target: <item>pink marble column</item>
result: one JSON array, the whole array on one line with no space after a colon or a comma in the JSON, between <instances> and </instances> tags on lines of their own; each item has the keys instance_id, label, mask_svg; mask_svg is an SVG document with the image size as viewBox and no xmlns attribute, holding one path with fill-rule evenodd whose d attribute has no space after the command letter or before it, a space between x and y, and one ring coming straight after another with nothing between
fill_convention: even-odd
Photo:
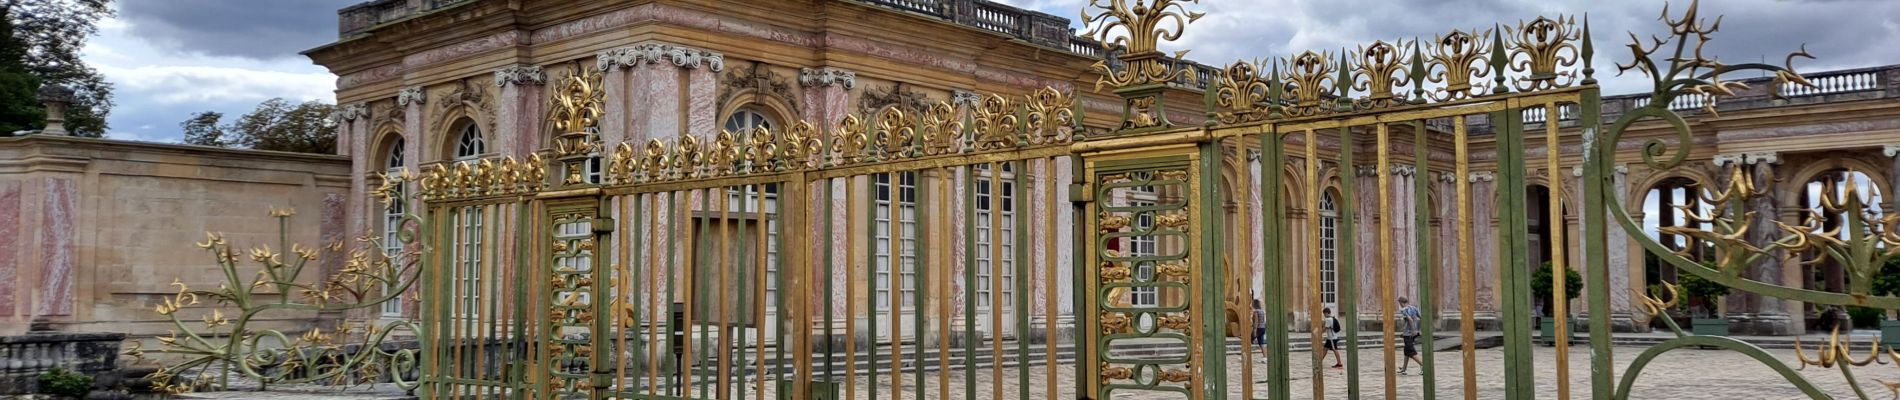
<instances>
[{"instance_id":1,"label":"pink marble column","mask_svg":"<svg viewBox=\"0 0 1900 400\"><path fill-rule=\"evenodd\" d=\"M1439 222L1431 228L1433 244L1434 258L1437 262L1438 304L1442 315L1456 315L1461 309L1461 286L1458 278L1461 270L1474 267L1469 265L1462 265L1457 253L1459 246L1457 211L1456 183L1460 177L1453 173L1433 173L1434 180L1433 184L1436 188L1434 214L1432 218Z\"/></svg>"},{"instance_id":2,"label":"pink marble column","mask_svg":"<svg viewBox=\"0 0 1900 400\"><path fill-rule=\"evenodd\" d=\"M423 135L424 123L423 105L426 101L424 89L419 86L413 86L400 90L397 96L397 105L404 108L403 134L405 143L404 150L405 167L415 169L422 161L423 148L431 148L429 140L421 139L427 137L434 139L430 135ZM445 149L430 149L439 152Z\"/></svg>"},{"instance_id":3,"label":"pink marble column","mask_svg":"<svg viewBox=\"0 0 1900 400\"><path fill-rule=\"evenodd\" d=\"M542 127L545 119L545 88L546 76L541 67L536 65L513 65L494 70L495 81L500 88L495 137L498 153L523 159L534 151L544 146Z\"/></svg>"},{"instance_id":4,"label":"pink marble column","mask_svg":"<svg viewBox=\"0 0 1900 400\"><path fill-rule=\"evenodd\" d=\"M1500 278L1497 266L1498 225L1496 205L1495 172L1473 172L1469 177L1472 206L1472 225L1474 260L1476 269L1474 283L1475 308L1479 311L1494 316L1499 307L1496 289Z\"/></svg>"},{"instance_id":5,"label":"pink marble column","mask_svg":"<svg viewBox=\"0 0 1900 400\"><path fill-rule=\"evenodd\" d=\"M710 68L689 68L686 75L685 89L688 93L686 114L682 116L684 133L710 138L717 134L721 126L717 120L719 111L716 103L718 88L718 73ZM664 128L660 126L655 129Z\"/></svg>"},{"instance_id":6,"label":"pink marble column","mask_svg":"<svg viewBox=\"0 0 1900 400\"><path fill-rule=\"evenodd\" d=\"M634 73L632 94L635 98L628 103L632 108L628 110L631 117L629 137L640 142L655 139L667 140L681 136L683 127L683 116L680 111L682 83L680 71L675 66L658 64L645 64L633 68Z\"/></svg>"},{"instance_id":7,"label":"pink marble column","mask_svg":"<svg viewBox=\"0 0 1900 400\"><path fill-rule=\"evenodd\" d=\"M1071 158L1061 157L1054 160L1055 172L1052 185L1057 191L1057 203L1051 206L1057 220L1056 238L1057 282L1057 293L1070 296L1058 299L1059 315L1073 315L1075 311L1072 296L1080 295L1075 280L1071 279L1076 271L1074 261L1074 245L1077 239L1072 228L1078 223L1066 185L1073 183L1076 171Z\"/></svg>"},{"instance_id":8,"label":"pink marble column","mask_svg":"<svg viewBox=\"0 0 1900 400\"><path fill-rule=\"evenodd\" d=\"M19 281L20 273L19 266L28 240L21 235L22 188L19 180L0 181L0 320L16 315L18 300L17 294L23 292L27 286Z\"/></svg>"},{"instance_id":9,"label":"pink marble column","mask_svg":"<svg viewBox=\"0 0 1900 400\"><path fill-rule=\"evenodd\" d=\"M1392 234L1391 251L1392 257L1394 298L1403 297L1413 300L1415 305L1417 293L1424 288L1419 287L1418 273L1417 234L1422 231L1416 224L1417 209L1416 204L1415 168L1408 165L1396 165L1392 167L1392 175L1389 179L1391 198L1388 214L1391 219Z\"/></svg>"},{"instance_id":10,"label":"pink marble column","mask_svg":"<svg viewBox=\"0 0 1900 400\"><path fill-rule=\"evenodd\" d=\"M368 224L372 214L368 199L370 163L375 157L369 154L369 141L373 140L372 135L367 132L370 118L367 105L361 103L342 105L339 114L339 155L352 155L351 183L344 205L346 210L344 239L349 239L363 236L368 233Z\"/></svg>"},{"instance_id":11,"label":"pink marble column","mask_svg":"<svg viewBox=\"0 0 1900 400\"><path fill-rule=\"evenodd\" d=\"M1355 235L1358 287L1358 312L1363 316L1376 315L1381 308L1382 294L1379 290L1380 275L1378 231L1378 220L1384 216L1379 207L1377 169L1362 165L1357 172L1356 192L1355 197L1357 201ZM1342 285L1351 283L1341 282Z\"/></svg>"},{"instance_id":12,"label":"pink marble column","mask_svg":"<svg viewBox=\"0 0 1900 400\"><path fill-rule=\"evenodd\" d=\"M628 125L633 101L629 93L632 89L631 74L624 68L604 66L602 85L605 94L602 109L606 112L598 120L600 141L610 147L622 143L631 143L637 149L643 148L644 143L629 141Z\"/></svg>"},{"instance_id":13,"label":"pink marble column","mask_svg":"<svg viewBox=\"0 0 1900 400\"><path fill-rule=\"evenodd\" d=\"M43 178L42 183L42 225L39 229L41 237L40 242L41 278L37 288L42 293L35 316L71 316L75 308L76 236L75 221L78 195L72 178Z\"/></svg>"}]
</instances>

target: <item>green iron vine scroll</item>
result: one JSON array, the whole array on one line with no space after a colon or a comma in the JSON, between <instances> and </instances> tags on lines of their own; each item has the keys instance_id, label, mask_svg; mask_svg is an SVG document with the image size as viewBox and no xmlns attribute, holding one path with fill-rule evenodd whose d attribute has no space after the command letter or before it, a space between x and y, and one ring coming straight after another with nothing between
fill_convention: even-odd
<instances>
[{"instance_id":1,"label":"green iron vine scroll","mask_svg":"<svg viewBox=\"0 0 1900 400\"><path fill-rule=\"evenodd\" d=\"M292 209L272 209L269 214L279 222L278 249L290 249L289 255L264 245L242 251L217 233L207 233L206 240L195 245L211 254L222 275L216 290L193 289L179 280L171 284L179 290L153 307L157 313L168 318L176 328L167 336L158 337L158 349L145 349L136 342L124 353L138 362L157 362L163 366L148 377L157 392L173 394L202 390L231 390L234 377L253 382L263 389L273 384L302 384L349 385L390 381L403 390L413 390L418 384L412 379L420 370L418 349L397 347L390 340L401 331L420 338L423 330L411 320L394 320L378 325L348 323L328 333L317 327L295 336L276 329L258 327L257 318L283 312L344 312L374 308L390 301L399 301L418 276L418 229L426 229L424 220L406 213L395 237L404 250L395 254L384 253L382 239L362 238L368 249L352 251L340 272L312 283L302 279L310 262L319 259L322 251L341 252L344 245L336 242L322 249L287 243ZM384 177L385 185L375 192L386 205L393 201L410 201L398 187L410 177ZM240 269L258 269L257 275L247 282ZM195 319L180 314L203 309ZM236 308L230 316L224 311Z\"/></svg>"},{"instance_id":2,"label":"green iron vine scroll","mask_svg":"<svg viewBox=\"0 0 1900 400\"><path fill-rule=\"evenodd\" d=\"M1593 191L1614 220L1653 255L1679 269L1715 283L1751 293L1815 304L1900 309L1900 297L1870 295L1873 276L1889 258L1900 256L1900 214L1881 216L1868 214L1858 189L1851 181L1839 192L1830 185L1822 191L1822 213L1809 209L1801 225L1774 221L1775 226L1758 226L1746 203L1767 193L1755 187L1753 172L1739 165L1729 165L1726 184L1717 189L1703 189L1700 200L1712 206L1708 210L1680 207L1691 223L1686 226L1661 228L1661 233L1686 236L1713 245L1713 268L1690 258L1686 251L1673 251L1647 234L1617 197L1605 190ZM1665 7L1662 19L1671 29L1669 37L1646 40L1631 35L1632 62L1618 65L1620 72L1637 71L1652 79L1654 87L1648 104L1622 115L1592 147L1589 132L1585 134L1591 185L1606 185L1619 138L1633 123L1661 120L1675 132L1675 144L1654 138L1643 145L1643 162L1657 171L1674 169L1685 162L1693 139L1687 122L1668 106L1681 96L1703 96L1704 111L1714 114L1715 97L1730 96L1747 84L1722 80L1723 75L1744 71L1760 71L1774 75L1773 85L1791 84L1813 86L1791 68L1794 58L1813 58L1804 49L1787 55L1782 66L1761 63L1727 64L1704 54L1704 47L1721 25L1719 16L1712 22L1698 18L1697 4L1693 1L1680 18L1672 18ZM1662 320L1678 336L1639 353L1615 387L1614 399L1629 399L1631 387L1649 362L1669 351L1687 347L1712 347L1742 353L1771 368L1811 398L1832 398L1796 372L1808 366L1838 367L1858 398L1869 398L1850 368L1884 362L1877 345L1869 355L1856 359L1836 332L1811 360L1797 340L1797 366L1791 367L1756 346L1733 338L1691 335L1666 318ZM1778 251L1811 257L1798 260L1804 264L1831 260L1842 265L1854 282L1844 294L1777 285L1741 275L1746 266ZM1637 293L1642 306L1654 318L1679 302L1677 287L1666 283L1653 294ZM1767 243L1751 243L1748 232L1767 229L1780 233L1780 238ZM1878 383L1900 397L1900 384ZM1900 354L1887 349L1885 357L1900 364Z\"/></svg>"}]
</instances>

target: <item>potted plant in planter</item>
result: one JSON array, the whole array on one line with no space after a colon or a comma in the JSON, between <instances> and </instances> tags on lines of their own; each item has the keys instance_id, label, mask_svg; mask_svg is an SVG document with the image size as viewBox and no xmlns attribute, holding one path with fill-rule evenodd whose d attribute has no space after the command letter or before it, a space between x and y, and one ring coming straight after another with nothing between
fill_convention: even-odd
<instances>
[{"instance_id":1,"label":"potted plant in planter","mask_svg":"<svg viewBox=\"0 0 1900 400\"><path fill-rule=\"evenodd\" d=\"M1872 294L1879 296L1891 296L1900 294L1900 257L1888 258L1880 270L1875 276L1872 283ZM1896 320L1892 309L1882 313L1883 318L1879 323L1882 345L1891 349L1900 348L1900 320Z\"/></svg>"},{"instance_id":2,"label":"potted plant in planter","mask_svg":"<svg viewBox=\"0 0 1900 400\"><path fill-rule=\"evenodd\" d=\"M1553 308L1549 301L1553 295L1552 264L1546 260L1532 277L1531 286L1534 298L1545 302L1542 310L1544 315L1551 316L1541 320L1540 331L1545 342L1553 344L1556 336L1555 329L1556 320L1560 318L1571 327L1567 332L1574 336L1575 326L1569 315L1551 317ZM1565 268L1565 287L1566 301L1573 300L1581 296L1583 283L1580 274L1574 270Z\"/></svg>"},{"instance_id":3,"label":"potted plant in planter","mask_svg":"<svg viewBox=\"0 0 1900 400\"><path fill-rule=\"evenodd\" d=\"M1692 314L1691 329L1693 334L1704 336L1725 336L1729 334L1729 321L1718 314L1716 302L1722 297L1730 293L1730 288L1702 278L1692 273L1679 274L1678 283L1684 295L1688 297ZM1714 269L1714 265L1704 264Z\"/></svg>"}]
</instances>

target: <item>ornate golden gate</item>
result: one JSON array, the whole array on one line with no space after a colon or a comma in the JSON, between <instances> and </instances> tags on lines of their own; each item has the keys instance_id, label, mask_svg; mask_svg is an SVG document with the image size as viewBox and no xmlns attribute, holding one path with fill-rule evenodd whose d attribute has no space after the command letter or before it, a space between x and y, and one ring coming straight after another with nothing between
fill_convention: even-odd
<instances>
[{"instance_id":1,"label":"ornate golden gate","mask_svg":"<svg viewBox=\"0 0 1900 400\"><path fill-rule=\"evenodd\" d=\"M1672 160L1660 160L1670 142L1651 142L1642 160L1664 168L1683 160L1687 127L1665 106L1680 95L1712 96L1729 90L1720 73L1755 68L1800 83L1782 66L1719 64L1699 56L1707 32L1691 11L1672 27L1678 50L1672 59L1649 58L1660 44L1637 43L1634 69L1658 78L1653 100L1604 128L1588 20L1542 18L1496 28L1235 64L1213 74L1200 94L1180 87L1198 75L1156 48L1200 16L1175 0L1103 5L1092 34L1124 51L1094 69L1124 102L1115 130L1086 132L1075 95L1047 88L1025 96L992 95L966 107L946 104L765 129L635 143L600 143L588 132L602 111L597 75L578 69L563 80L552 103L556 146L528 158L434 165L412 178L426 207L424 274L423 397L697 399L760 398L1113 398L1124 394L1202 399L1410 397L1397 378L1403 312L1394 308L1401 278L1416 282L1420 336L1434 338L1440 301L1457 301L1459 385L1440 384L1433 350L1422 353L1424 399L1453 386L1466 398L1572 396L1567 340L1555 340L1554 361L1533 360L1533 310L1528 185L1580 185L1583 264L1567 266L1563 246L1552 246L1553 269L1583 271L1589 315L1609 315L1605 239L1610 220L1647 239L1605 186L1619 136L1634 120L1659 119L1683 133ZM1726 347L1769 361L1760 350L1734 340L1687 335L1644 353L1616 382L1607 317L1590 319L1590 397L1623 397L1646 361L1667 349L1695 345ZM1502 290L1503 387L1479 382L1473 286L1495 278ZM1775 247L1854 256L1856 271L1900 249L1889 216L1846 243L1793 230ZM1773 287L1699 265L1643 238L1644 245L1681 269L1739 289L1819 303L1900 307L1900 300ZM1293 350L1328 348L1327 311L1349 320L1371 315L1378 334L1362 336L1360 323L1342 323L1343 386L1327 375L1322 351L1294 360ZM1764 245L1737 241L1729 213L1713 232L1684 232L1724 244L1724 265L1758 257ZM1265 353L1245 343L1252 298L1264 302ZM1487 238L1475 238L1484 209L1473 209L1477 198L1495 195L1498 229ZM1567 316L1566 274L1553 273L1552 313ZM1474 192L1474 163L1496 169L1495 193ZM1188 126L1167 110L1202 103L1201 124ZM1454 239L1438 244L1423 229L1441 218ZM1345 285L1334 292L1319 280L1328 264ZM1770 364L1811 395L1822 395L1783 365ZM1374 370L1360 352L1368 343L1383 352ZM1362 372L1380 373L1377 392L1365 392ZM1328 235L1341 244L1333 260L1319 244ZM1479 257L1496 257L1496 271L1478 268ZM1434 204L1436 190L1451 190L1449 205ZM1721 200L1748 196L1741 183ZM1829 345L1826 360L1836 360L1845 347ZM1551 219L1566 218L1562 207L1545 207ZM1569 337L1569 324L1555 324L1556 337Z\"/></svg>"}]
</instances>

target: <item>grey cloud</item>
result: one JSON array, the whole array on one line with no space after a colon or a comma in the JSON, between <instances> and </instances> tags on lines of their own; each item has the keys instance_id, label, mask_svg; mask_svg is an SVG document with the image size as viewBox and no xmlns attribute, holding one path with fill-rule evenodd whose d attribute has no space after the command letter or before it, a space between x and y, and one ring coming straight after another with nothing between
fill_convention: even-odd
<instances>
[{"instance_id":1,"label":"grey cloud","mask_svg":"<svg viewBox=\"0 0 1900 400\"><path fill-rule=\"evenodd\" d=\"M1455 29L1486 29L1540 16L1589 14L1597 51L1595 62L1606 91L1613 94L1645 90L1648 80L1633 73L1617 78L1613 62L1627 62L1632 56L1625 46L1632 31L1644 38L1667 34L1667 27L1658 19L1666 2L1643 0L1552 1L1534 0L1206 0L1188 7L1209 14L1191 27L1174 49L1193 49L1189 58L1212 65L1225 65L1237 59L1280 57L1307 50L1337 51L1378 40L1425 39ZM1900 41L1900 1L1876 0L1725 0L1701 2L1700 12L1706 19L1726 15L1705 52L1730 63L1757 62L1781 63L1784 56L1805 44L1819 60L1796 60L1797 69L1806 72L1896 64L1900 64L1900 49L1891 45ZM1087 0L1013 0L1009 2L1072 18L1087 4ZM1672 14L1679 16L1688 0L1670 1Z\"/></svg>"},{"instance_id":2,"label":"grey cloud","mask_svg":"<svg viewBox=\"0 0 1900 400\"><path fill-rule=\"evenodd\" d=\"M217 56L232 56L259 59L295 57L299 51L332 41L336 38L337 10L362 0L124 0L119 5L120 18L127 22L133 34L153 44L185 52Z\"/></svg>"}]
</instances>

